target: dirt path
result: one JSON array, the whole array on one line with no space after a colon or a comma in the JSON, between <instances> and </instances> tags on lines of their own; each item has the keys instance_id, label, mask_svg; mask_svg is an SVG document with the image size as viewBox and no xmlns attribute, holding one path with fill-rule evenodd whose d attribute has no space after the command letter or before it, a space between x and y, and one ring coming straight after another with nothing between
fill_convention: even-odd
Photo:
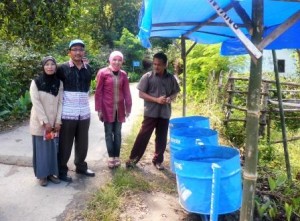
<instances>
[{"instance_id":1,"label":"dirt path","mask_svg":"<svg viewBox=\"0 0 300 221\"><path fill-rule=\"evenodd\" d=\"M168 189L174 189L170 192L159 192L157 191L148 193L144 192L136 194L130 197L124 203L124 207L120 219L122 221L179 221L202 221L201 217L195 214L191 214L186 212L180 205L178 200L178 196L176 188L176 178L174 174L170 171L168 167L169 163L169 155L168 150L165 155L166 160L164 164L167 168L163 171L159 171L152 165L151 161L152 157L152 153L154 148L153 144L150 144L147 149L145 155L142 159L138 165L138 169L144 173L146 179L151 180L156 179L156 182L162 185L169 185Z\"/></svg>"}]
</instances>

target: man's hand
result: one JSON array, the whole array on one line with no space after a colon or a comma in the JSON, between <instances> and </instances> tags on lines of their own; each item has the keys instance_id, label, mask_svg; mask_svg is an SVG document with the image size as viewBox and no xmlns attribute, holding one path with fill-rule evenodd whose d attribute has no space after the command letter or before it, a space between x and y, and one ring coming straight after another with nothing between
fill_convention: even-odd
<instances>
[{"instance_id":1,"label":"man's hand","mask_svg":"<svg viewBox=\"0 0 300 221\"><path fill-rule=\"evenodd\" d=\"M166 103L170 104L172 100L170 97L167 97L166 99Z\"/></svg>"},{"instance_id":2,"label":"man's hand","mask_svg":"<svg viewBox=\"0 0 300 221\"><path fill-rule=\"evenodd\" d=\"M157 103L162 104L166 104L166 100L167 100L166 96L161 96L157 98Z\"/></svg>"}]
</instances>

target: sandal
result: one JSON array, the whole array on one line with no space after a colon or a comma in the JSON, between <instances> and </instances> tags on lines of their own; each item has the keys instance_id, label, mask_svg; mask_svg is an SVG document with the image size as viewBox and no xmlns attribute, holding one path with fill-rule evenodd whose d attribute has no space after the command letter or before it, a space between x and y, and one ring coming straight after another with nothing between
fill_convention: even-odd
<instances>
[{"instance_id":1,"label":"sandal","mask_svg":"<svg viewBox=\"0 0 300 221\"><path fill-rule=\"evenodd\" d=\"M121 165L121 161L120 161L119 157L115 157L114 163L115 167L119 167Z\"/></svg>"},{"instance_id":2,"label":"sandal","mask_svg":"<svg viewBox=\"0 0 300 221\"><path fill-rule=\"evenodd\" d=\"M115 163L114 158L110 157L108 161L108 167L109 169L113 169L115 167Z\"/></svg>"}]
</instances>

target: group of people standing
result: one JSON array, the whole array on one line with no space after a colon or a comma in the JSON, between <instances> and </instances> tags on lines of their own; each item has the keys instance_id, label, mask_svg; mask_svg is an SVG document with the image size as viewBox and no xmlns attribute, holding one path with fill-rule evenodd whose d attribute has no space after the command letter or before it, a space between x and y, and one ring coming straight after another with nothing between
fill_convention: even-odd
<instances>
[{"instance_id":1,"label":"group of people standing","mask_svg":"<svg viewBox=\"0 0 300 221\"><path fill-rule=\"evenodd\" d=\"M89 90L92 78L92 70L84 59L85 51L85 43L79 39L70 41L68 53L70 60L62 64L58 65L52 55L42 59L42 73L32 81L30 88L32 107L30 121L30 131L32 135L33 147L33 166L35 175L38 179L41 186L47 186L49 180L57 185L60 181L71 182L73 178L68 175L68 168L67 164L70 158L73 145L75 150L74 163L76 168L75 173L91 177L95 176L94 172L89 168L85 160L88 152L88 135L90 123ZM134 145L129 159L126 163L127 168L134 167L143 155L154 128L156 136L154 157L152 161L158 170L163 169L163 155L166 147L169 119L171 115L171 102L176 96L180 89L174 76L167 72L167 56L163 53L156 53L153 58L153 70L143 75L138 85L139 95L144 101L144 119L141 128ZM109 57L109 65L99 70L96 76L95 109L98 113L99 120L104 123L105 140L108 156L108 167L112 169L121 166L120 155L122 138L121 133L122 124L131 113L132 101L127 73L121 69L124 59L123 54L119 51L113 51Z\"/></svg>"}]
</instances>

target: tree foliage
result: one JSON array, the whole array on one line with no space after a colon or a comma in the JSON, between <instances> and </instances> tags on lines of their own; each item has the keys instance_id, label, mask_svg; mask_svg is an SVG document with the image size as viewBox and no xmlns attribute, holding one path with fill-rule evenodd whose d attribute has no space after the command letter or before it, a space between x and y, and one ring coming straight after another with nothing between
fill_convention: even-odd
<instances>
[{"instance_id":1,"label":"tree foliage","mask_svg":"<svg viewBox=\"0 0 300 221\"><path fill-rule=\"evenodd\" d=\"M126 64L125 62L125 66L128 71L132 66L132 62L135 60L140 61L143 59L144 52L145 50L141 45L138 39L131 33L125 27L122 32L122 35L119 41L115 41L115 47L122 51L123 55L124 54Z\"/></svg>"},{"instance_id":2,"label":"tree foliage","mask_svg":"<svg viewBox=\"0 0 300 221\"><path fill-rule=\"evenodd\" d=\"M90 18L89 22L93 24L91 31L91 37L95 40L96 44L108 45L110 48L114 48L114 41L118 40L121 36L123 28L128 29L132 34L137 34L138 28L137 24L140 5L141 4L139 0L95 0L90 2L91 11L90 9L89 12Z\"/></svg>"},{"instance_id":3,"label":"tree foliage","mask_svg":"<svg viewBox=\"0 0 300 221\"><path fill-rule=\"evenodd\" d=\"M40 50L45 50L51 48L55 37L62 37L63 33L62 31L68 22L68 11L70 4L70 0L3 0L0 4L0 32L3 40L14 41L20 38L27 46L31 46Z\"/></svg>"},{"instance_id":4,"label":"tree foliage","mask_svg":"<svg viewBox=\"0 0 300 221\"><path fill-rule=\"evenodd\" d=\"M20 40L12 44L8 44L0 40L0 105L0 121L2 117L5 119L7 114L16 113L16 117L21 114L23 115L27 113L19 112L17 111L22 110L28 110L28 100L26 95L25 97L25 93L29 88L30 82L34 75L37 75L40 69L40 59L41 55L37 53L30 47L25 46L23 42Z\"/></svg>"},{"instance_id":5,"label":"tree foliage","mask_svg":"<svg viewBox=\"0 0 300 221\"><path fill-rule=\"evenodd\" d=\"M220 45L205 45L197 44L189 54L187 58L187 80L186 78L187 86L187 92L194 97L198 99L202 99L206 98L205 92L207 79L213 70L218 75L221 70L228 71L232 66L232 64L236 64L233 66L238 69L238 67L244 64L244 58L232 58L221 56L219 52L220 50Z\"/></svg>"}]
</instances>

